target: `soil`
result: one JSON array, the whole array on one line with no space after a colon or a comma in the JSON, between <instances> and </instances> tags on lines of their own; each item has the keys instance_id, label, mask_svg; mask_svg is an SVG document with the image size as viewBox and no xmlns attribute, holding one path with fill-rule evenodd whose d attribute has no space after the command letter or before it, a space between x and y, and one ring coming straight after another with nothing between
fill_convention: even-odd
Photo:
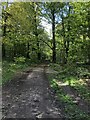
<instances>
[{"instance_id":1,"label":"soil","mask_svg":"<svg viewBox=\"0 0 90 120\"><path fill-rule=\"evenodd\" d=\"M63 113L63 109L62 104L59 103L56 99L56 97L53 91L49 86L49 83L46 77L45 70L45 65L41 65L41 66L33 68L32 70L24 71L24 72L19 74L12 80L8 83L3 86L2 91L2 101L3 105L2 112L3 119L6 118L63 118L64 114L61 113Z\"/></svg>"},{"instance_id":2,"label":"soil","mask_svg":"<svg viewBox=\"0 0 90 120\"><path fill-rule=\"evenodd\" d=\"M39 65L41 66L34 67L31 69L24 71L23 72L18 74L9 82L2 87L2 113L3 119L8 118L35 118L33 119L44 118L51 118L51 120L57 118L59 118L59 120L68 120L63 118L65 118L65 110L64 112L65 105L57 99L57 97L55 91L52 90L49 84L49 82L47 78L47 74L56 73L55 71L48 69L48 66L46 65ZM76 103L80 109L82 109L84 112L89 113L89 109L88 104L87 104L82 100L80 98L75 91L68 86L64 86L63 89L65 93L70 95Z\"/></svg>"}]
</instances>

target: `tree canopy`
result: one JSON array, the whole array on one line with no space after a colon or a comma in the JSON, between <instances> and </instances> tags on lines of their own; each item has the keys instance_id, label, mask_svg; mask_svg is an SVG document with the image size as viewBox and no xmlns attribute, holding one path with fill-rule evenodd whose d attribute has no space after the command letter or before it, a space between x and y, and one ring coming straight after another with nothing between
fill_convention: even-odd
<instances>
[{"instance_id":1,"label":"tree canopy","mask_svg":"<svg viewBox=\"0 0 90 120\"><path fill-rule=\"evenodd\" d=\"M2 38L3 36L2 45L2 52L3 58L8 59L14 60L15 57L19 57L22 56L26 58L27 59L37 61L49 60L53 62L66 63L70 61L77 62L79 62L90 63L90 20L89 22L90 16L90 12L89 10L90 2L83 2L85 3L79 2L66 2L62 3L58 2L42 2L38 3L32 2L15 2L11 4L3 1L2 6ZM46 31L41 23L43 20L43 18L50 24L52 25L51 32L52 30L52 38L49 37L49 33Z\"/></svg>"}]
</instances>

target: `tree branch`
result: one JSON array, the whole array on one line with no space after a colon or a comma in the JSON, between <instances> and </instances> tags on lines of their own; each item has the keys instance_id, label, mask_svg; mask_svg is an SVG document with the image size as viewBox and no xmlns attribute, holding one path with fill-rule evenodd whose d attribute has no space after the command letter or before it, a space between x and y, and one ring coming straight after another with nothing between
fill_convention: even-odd
<instances>
[{"instance_id":1,"label":"tree branch","mask_svg":"<svg viewBox=\"0 0 90 120\"><path fill-rule=\"evenodd\" d=\"M43 40L42 41L51 49L53 49L48 43Z\"/></svg>"}]
</instances>

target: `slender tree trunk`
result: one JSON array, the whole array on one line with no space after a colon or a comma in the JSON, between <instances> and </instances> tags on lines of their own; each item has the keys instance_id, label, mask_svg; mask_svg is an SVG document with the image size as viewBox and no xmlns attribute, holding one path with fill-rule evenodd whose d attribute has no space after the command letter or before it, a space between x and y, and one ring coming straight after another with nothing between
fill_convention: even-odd
<instances>
[{"instance_id":1,"label":"slender tree trunk","mask_svg":"<svg viewBox=\"0 0 90 120\"><path fill-rule=\"evenodd\" d=\"M29 53L29 41L27 44L27 58L29 59L30 58Z\"/></svg>"},{"instance_id":2,"label":"slender tree trunk","mask_svg":"<svg viewBox=\"0 0 90 120\"><path fill-rule=\"evenodd\" d=\"M40 49L39 41L37 40L37 46L38 50L37 57L38 55L38 60L41 60L41 56ZM38 35L37 38L38 39Z\"/></svg>"},{"instance_id":3,"label":"slender tree trunk","mask_svg":"<svg viewBox=\"0 0 90 120\"><path fill-rule=\"evenodd\" d=\"M6 55L5 49L5 45L6 44L2 43L2 57L3 59Z\"/></svg>"},{"instance_id":4,"label":"slender tree trunk","mask_svg":"<svg viewBox=\"0 0 90 120\"><path fill-rule=\"evenodd\" d=\"M4 22L3 33L3 37L7 36L6 35L6 22L8 17L5 11L4 12ZM5 45L2 41L2 56L3 58L6 57L6 52ZM6 4L6 9L8 6L8 1ZM4 11L4 6L3 9Z\"/></svg>"},{"instance_id":5,"label":"slender tree trunk","mask_svg":"<svg viewBox=\"0 0 90 120\"><path fill-rule=\"evenodd\" d=\"M68 60L67 61L68 57L69 47L69 41L67 41L66 52L66 64Z\"/></svg>"},{"instance_id":6,"label":"slender tree trunk","mask_svg":"<svg viewBox=\"0 0 90 120\"><path fill-rule=\"evenodd\" d=\"M55 10L53 8L52 13L52 34L53 46L53 58L52 59L55 64L56 60L56 47L55 34Z\"/></svg>"},{"instance_id":7,"label":"slender tree trunk","mask_svg":"<svg viewBox=\"0 0 90 120\"><path fill-rule=\"evenodd\" d=\"M38 38L38 33L37 24L37 20L36 16L37 18L36 9L35 7L37 6L34 6L35 12L35 16L34 20L35 24L35 33L36 39L37 51L37 58L40 62L41 58L40 47L40 44Z\"/></svg>"},{"instance_id":8,"label":"slender tree trunk","mask_svg":"<svg viewBox=\"0 0 90 120\"><path fill-rule=\"evenodd\" d=\"M6 35L6 25L7 17L5 13L4 20L4 24L5 22L3 29L3 37L7 36ZM7 56L6 55L5 45L2 41L2 56L3 58Z\"/></svg>"},{"instance_id":9,"label":"slender tree trunk","mask_svg":"<svg viewBox=\"0 0 90 120\"><path fill-rule=\"evenodd\" d=\"M70 41L70 7L69 5L69 10L68 19L69 17L68 24L68 29L67 27L68 31L68 37L66 38L68 38L66 42L66 62L67 64L68 58L69 47Z\"/></svg>"},{"instance_id":10,"label":"slender tree trunk","mask_svg":"<svg viewBox=\"0 0 90 120\"><path fill-rule=\"evenodd\" d=\"M88 9L88 36L89 40L88 47L89 48L88 55L88 62L90 65L90 11Z\"/></svg>"},{"instance_id":11,"label":"slender tree trunk","mask_svg":"<svg viewBox=\"0 0 90 120\"><path fill-rule=\"evenodd\" d=\"M13 51L13 58L17 56L16 54L16 50L17 48L15 43L14 42Z\"/></svg>"},{"instance_id":12,"label":"slender tree trunk","mask_svg":"<svg viewBox=\"0 0 90 120\"><path fill-rule=\"evenodd\" d=\"M69 34L68 35L68 39L66 39L65 32L65 27L64 23L63 10L62 12L62 24L63 36L64 44L64 48L65 52L63 62L65 65L67 62L68 57L69 47L70 38ZM68 33L70 32L70 21L68 19L68 27L67 30L68 28ZM69 8L69 13L68 17L70 17L70 5Z\"/></svg>"},{"instance_id":13,"label":"slender tree trunk","mask_svg":"<svg viewBox=\"0 0 90 120\"><path fill-rule=\"evenodd\" d=\"M66 45L65 32L65 27L64 22L63 11L62 13L62 26L63 34L64 46L64 56L63 63L65 64L67 60L66 59Z\"/></svg>"}]
</instances>

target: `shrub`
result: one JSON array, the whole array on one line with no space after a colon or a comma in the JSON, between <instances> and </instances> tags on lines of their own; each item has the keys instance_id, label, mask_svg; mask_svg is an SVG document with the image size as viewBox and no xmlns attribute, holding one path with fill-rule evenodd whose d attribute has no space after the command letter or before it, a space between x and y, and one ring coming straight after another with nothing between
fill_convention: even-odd
<instances>
[{"instance_id":1,"label":"shrub","mask_svg":"<svg viewBox=\"0 0 90 120\"><path fill-rule=\"evenodd\" d=\"M14 60L16 63L25 63L26 59L25 57L15 57Z\"/></svg>"}]
</instances>

